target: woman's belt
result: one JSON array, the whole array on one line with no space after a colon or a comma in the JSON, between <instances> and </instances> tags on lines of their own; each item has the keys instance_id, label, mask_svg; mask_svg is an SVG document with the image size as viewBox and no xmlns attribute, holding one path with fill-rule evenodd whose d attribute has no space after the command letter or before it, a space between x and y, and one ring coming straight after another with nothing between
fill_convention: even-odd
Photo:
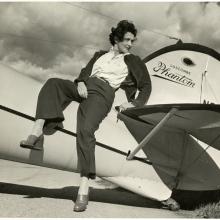
<instances>
[{"instance_id":1,"label":"woman's belt","mask_svg":"<svg viewBox=\"0 0 220 220\"><path fill-rule=\"evenodd\" d=\"M118 88L114 88L110 85L109 81L108 81L104 78L102 77L92 76L90 77L99 79L104 82L108 84L112 89L116 91L117 89L118 91Z\"/></svg>"}]
</instances>

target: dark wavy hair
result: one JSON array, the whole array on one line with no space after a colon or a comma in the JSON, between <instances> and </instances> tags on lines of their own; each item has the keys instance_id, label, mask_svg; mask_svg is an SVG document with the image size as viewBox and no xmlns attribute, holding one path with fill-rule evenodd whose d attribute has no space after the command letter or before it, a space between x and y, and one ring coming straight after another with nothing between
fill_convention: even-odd
<instances>
[{"instance_id":1,"label":"dark wavy hair","mask_svg":"<svg viewBox=\"0 0 220 220\"><path fill-rule=\"evenodd\" d=\"M109 36L110 43L114 46L115 44L115 39L116 37L119 41L123 41L124 36L127 32L131 32L136 38L137 33L137 29L136 29L134 24L131 22L127 20L123 20L118 23L116 28L112 27L111 30L111 32Z\"/></svg>"}]
</instances>

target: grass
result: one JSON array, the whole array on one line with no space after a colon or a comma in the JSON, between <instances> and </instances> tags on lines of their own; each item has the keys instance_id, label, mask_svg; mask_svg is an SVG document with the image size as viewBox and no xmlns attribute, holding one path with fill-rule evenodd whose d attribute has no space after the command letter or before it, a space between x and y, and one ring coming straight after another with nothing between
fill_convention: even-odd
<instances>
[{"instance_id":1,"label":"grass","mask_svg":"<svg viewBox=\"0 0 220 220\"><path fill-rule=\"evenodd\" d=\"M204 218L220 218L220 201L216 203L210 203L206 205L202 205L197 209L195 211L195 217Z\"/></svg>"}]
</instances>

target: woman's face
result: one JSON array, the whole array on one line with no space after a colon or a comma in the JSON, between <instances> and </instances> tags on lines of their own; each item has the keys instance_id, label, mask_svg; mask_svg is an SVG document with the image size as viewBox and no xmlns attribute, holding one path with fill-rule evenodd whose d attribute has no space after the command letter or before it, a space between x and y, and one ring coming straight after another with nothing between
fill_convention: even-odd
<instances>
[{"instance_id":1,"label":"woman's face","mask_svg":"<svg viewBox=\"0 0 220 220\"><path fill-rule=\"evenodd\" d=\"M126 32L122 41L115 40L116 44L117 44L119 53L128 53L132 47L134 42L136 39L134 35L130 32L127 32L127 34Z\"/></svg>"}]
</instances>

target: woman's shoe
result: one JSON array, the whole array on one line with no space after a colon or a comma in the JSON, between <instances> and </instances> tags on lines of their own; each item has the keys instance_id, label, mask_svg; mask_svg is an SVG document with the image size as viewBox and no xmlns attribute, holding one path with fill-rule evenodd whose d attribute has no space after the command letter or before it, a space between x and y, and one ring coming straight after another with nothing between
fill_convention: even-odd
<instances>
[{"instance_id":1,"label":"woman's shoe","mask_svg":"<svg viewBox=\"0 0 220 220\"><path fill-rule=\"evenodd\" d=\"M78 195L74 206L74 211L77 212L82 212L86 210L88 203L89 200L89 196L87 195Z\"/></svg>"},{"instance_id":2,"label":"woman's shoe","mask_svg":"<svg viewBox=\"0 0 220 220\"><path fill-rule=\"evenodd\" d=\"M43 149L44 135L42 134L38 137L34 135L29 135L27 139L28 140L22 140L20 143L20 147L34 150L42 151Z\"/></svg>"}]
</instances>

